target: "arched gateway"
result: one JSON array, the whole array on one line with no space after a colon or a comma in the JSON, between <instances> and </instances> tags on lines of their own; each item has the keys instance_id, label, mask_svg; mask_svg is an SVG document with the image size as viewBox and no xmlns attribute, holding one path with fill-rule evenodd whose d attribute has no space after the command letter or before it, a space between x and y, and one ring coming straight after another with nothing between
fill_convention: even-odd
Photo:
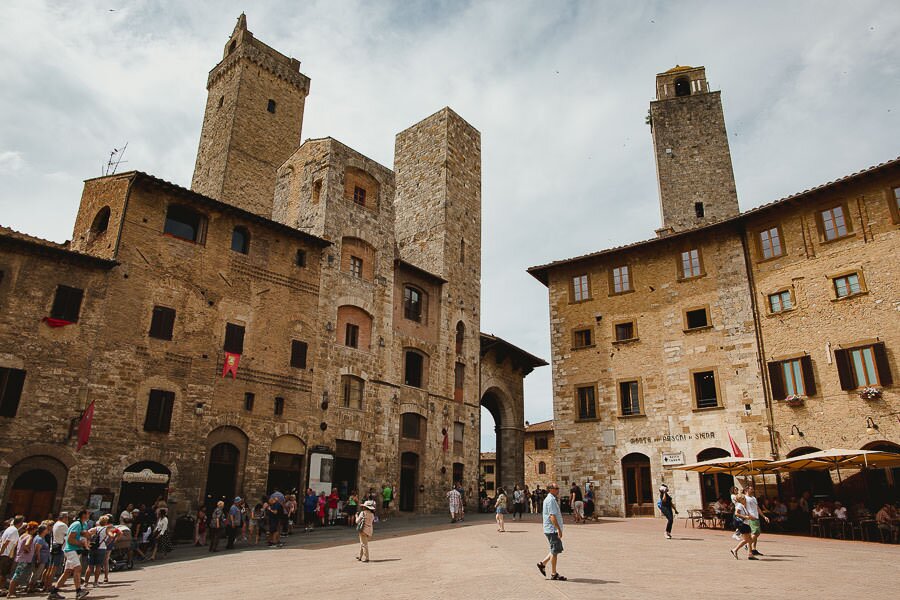
<instances>
[{"instance_id":1,"label":"arched gateway","mask_svg":"<svg viewBox=\"0 0 900 600\"><path fill-rule=\"evenodd\" d=\"M481 345L480 404L490 412L494 420L496 436L496 486L512 491L514 484L524 484L524 379L534 368L548 365L545 361L532 355L500 338L481 333Z\"/></svg>"}]
</instances>

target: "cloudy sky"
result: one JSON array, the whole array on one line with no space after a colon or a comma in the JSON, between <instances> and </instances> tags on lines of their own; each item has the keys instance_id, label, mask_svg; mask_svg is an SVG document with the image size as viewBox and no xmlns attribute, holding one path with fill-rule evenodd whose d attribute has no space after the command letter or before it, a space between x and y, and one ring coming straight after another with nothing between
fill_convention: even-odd
<instances>
[{"instance_id":1,"label":"cloudy sky","mask_svg":"<svg viewBox=\"0 0 900 600\"><path fill-rule=\"evenodd\" d=\"M249 28L260 40L302 61L301 71L312 79L302 137L333 136L385 165L392 166L394 134L448 104L483 133L483 328L549 360L547 289L524 272L527 267L649 237L660 223L650 131L644 122L657 73L676 65L705 65L712 89L721 89L741 208L747 209L900 155L900 4L895 1L689 2L580 2L526 1L356 2L347 0L263 2L132 0L61 2L6 0L0 32L0 224L60 242L69 238L84 179L100 175L110 151L128 142L125 169L138 169L189 187L204 109L206 73L215 65L240 12L247 11ZM548 366L529 375L526 387L526 418L533 422L552 417L551 372Z\"/></svg>"}]
</instances>

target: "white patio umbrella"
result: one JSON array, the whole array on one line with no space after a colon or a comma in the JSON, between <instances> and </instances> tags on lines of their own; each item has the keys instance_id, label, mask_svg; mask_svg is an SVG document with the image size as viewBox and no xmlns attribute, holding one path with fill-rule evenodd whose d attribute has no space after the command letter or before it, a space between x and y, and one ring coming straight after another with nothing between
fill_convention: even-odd
<instances>
[{"instance_id":1,"label":"white patio umbrella","mask_svg":"<svg viewBox=\"0 0 900 600\"><path fill-rule=\"evenodd\" d=\"M769 463L768 467L773 470L782 471L814 470L837 469L839 482L842 482L840 472L841 467L848 468L880 468L900 466L900 454L878 451L857 450L849 449L829 449Z\"/></svg>"}]
</instances>

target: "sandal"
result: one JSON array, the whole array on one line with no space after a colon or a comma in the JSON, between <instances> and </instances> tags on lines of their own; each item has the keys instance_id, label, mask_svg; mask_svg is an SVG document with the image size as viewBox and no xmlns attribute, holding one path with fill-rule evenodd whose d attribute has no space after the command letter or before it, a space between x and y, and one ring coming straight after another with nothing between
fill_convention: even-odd
<instances>
[{"instance_id":1,"label":"sandal","mask_svg":"<svg viewBox=\"0 0 900 600\"><path fill-rule=\"evenodd\" d=\"M537 566L537 567L543 576L546 577L546 573L545 566L543 563L539 562L538 561Z\"/></svg>"},{"instance_id":2,"label":"sandal","mask_svg":"<svg viewBox=\"0 0 900 600\"><path fill-rule=\"evenodd\" d=\"M560 574L556 573L555 573L551 575L551 580L566 581L567 579L566 577Z\"/></svg>"}]
</instances>

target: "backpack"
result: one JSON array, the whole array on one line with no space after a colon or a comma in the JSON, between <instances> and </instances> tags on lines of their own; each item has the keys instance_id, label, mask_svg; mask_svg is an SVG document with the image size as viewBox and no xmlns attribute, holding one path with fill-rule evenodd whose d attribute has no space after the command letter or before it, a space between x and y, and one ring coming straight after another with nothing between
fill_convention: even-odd
<instances>
[{"instance_id":1,"label":"backpack","mask_svg":"<svg viewBox=\"0 0 900 600\"><path fill-rule=\"evenodd\" d=\"M661 498L660 500L658 500L656 504L658 509L661 511L663 507Z\"/></svg>"},{"instance_id":2,"label":"backpack","mask_svg":"<svg viewBox=\"0 0 900 600\"><path fill-rule=\"evenodd\" d=\"M358 521L357 519L356 529L358 532L362 532L365 526L366 518L365 513L360 513L360 515L358 515Z\"/></svg>"}]
</instances>

